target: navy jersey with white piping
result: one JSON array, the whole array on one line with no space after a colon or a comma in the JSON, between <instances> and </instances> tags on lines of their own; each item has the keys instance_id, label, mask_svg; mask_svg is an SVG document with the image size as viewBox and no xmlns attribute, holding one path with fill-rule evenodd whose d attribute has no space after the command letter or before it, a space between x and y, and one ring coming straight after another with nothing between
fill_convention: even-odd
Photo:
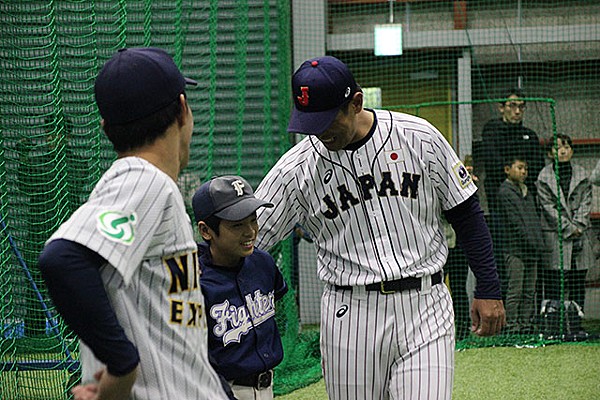
<instances>
[{"instance_id":1,"label":"navy jersey with white piping","mask_svg":"<svg viewBox=\"0 0 600 400\"><path fill-rule=\"evenodd\" d=\"M200 265L202 270L201 287L206 301L207 317L209 332L209 351L215 364L214 368L228 381L269 370L279 364L283 358L283 349L279 332L275 320L275 301L279 299L289 290L271 255L256 248L252 255L244 258L243 263L239 268L228 268L212 265L208 243L198 243Z\"/></svg>"}]
</instances>

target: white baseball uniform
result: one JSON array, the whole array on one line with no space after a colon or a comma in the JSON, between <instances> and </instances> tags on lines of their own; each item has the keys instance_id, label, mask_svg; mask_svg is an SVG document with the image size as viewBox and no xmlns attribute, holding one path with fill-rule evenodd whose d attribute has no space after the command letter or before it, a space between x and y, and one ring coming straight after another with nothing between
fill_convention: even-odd
<instances>
[{"instance_id":1,"label":"white baseball uniform","mask_svg":"<svg viewBox=\"0 0 600 400\"><path fill-rule=\"evenodd\" d=\"M257 210L260 229L257 247L267 249L285 237L298 222L313 236L317 251L318 275L327 284L321 301L321 347L326 385L330 399L451 399L454 357L454 333L452 303L448 290L443 284L431 285L431 276L442 269L448 253L440 212L457 206L475 193L476 186L448 142L429 122L414 116L375 109L375 123L366 138L340 151L329 151L315 136L307 136L280 159L257 188L255 196L275 204L274 208ZM422 290L410 290L388 294L365 290L364 285L408 277L424 277ZM337 290L334 285L351 286L353 290Z\"/></svg>"},{"instance_id":2,"label":"white baseball uniform","mask_svg":"<svg viewBox=\"0 0 600 400\"><path fill-rule=\"evenodd\" d=\"M50 239L67 239L81 244L96 252L109 262L101 268L101 275L112 306L128 337L138 349L141 359L138 377L132 391L131 399L154 399L210 400L227 398L217 375L208 362L206 318L204 314L204 301L199 284L200 272L192 227L177 185L170 177L147 161L136 157L117 159L99 181L89 198L56 232ZM81 358L84 383L93 379L93 374L102 366L86 346L81 344Z\"/></svg>"}]
</instances>

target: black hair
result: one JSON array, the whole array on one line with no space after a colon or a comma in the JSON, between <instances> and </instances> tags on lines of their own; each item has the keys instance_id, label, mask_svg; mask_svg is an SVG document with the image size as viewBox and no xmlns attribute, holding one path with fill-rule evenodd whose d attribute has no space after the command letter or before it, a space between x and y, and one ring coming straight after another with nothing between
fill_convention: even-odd
<instances>
[{"instance_id":1,"label":"black hair","mask_svg":"<svg viewBox=\"0 0 600 400\"><path fill-rule=\"evenodd\" d=\"M204 219L203 222L212 230L218 235L220 234L219 229L222 219L213 214Z\"/></svg>"},{"instance_id":2,"label":"black hair","mask_svg":"<svg viewBox=\"0 0 600 400\"><path fill-rule=\"evenodd\" d=\"M506 156L504 160L504 166L512 167L513 164L518 161L521 161L528 165L527 158L520 154L512 154L507 156Z\"/></svg>"},{"instance_id":3,"label":"black hair","mask_svg":"<svg viewBox=\"0 0 600 400\"><path fill-rule=\"evenodd\" d=\"M508 89L504 92L504 96L502 98L503 100L499 101L500 105L504 105L509 101L508 99L513 95L518 97L521 98L525 97L523 89L516 87Z\"/></svg>"},{"instance_id":4,"label":"black hair","mask_svg":"<svg viewBox=\"0 0 600 400\"><path fill-rule=\"evenodd\" d=\"M567 143L570 147L574 147L573 146L572 138L568 135L560 133L559 132L556 136L558 142L558 139L562 140L562 142ZM550 157L553 158L552 153L552 152L554 148L554 142L553 138L550 138L547 142L547 152Z\"/></svg>"},{"instance_id":5,"label":"black hair","mask_svg":"<svg viewBox=\"0 0 600 400\"><path fill-rule=\"evenodd\" d=\"M104 128L105 133L113 145L115 151L120 152L124 152L136 149L152 143L158 138L164 135L167 129L177 120L180 124L184 111L178 96L173 102L156 112L146 117L129 123L112 125L105 123Z\"/></svg>"},{"instance_id":6,"label":"black hair","mask_svg":"<svg viewBox=\"0 0 600 400\"><path fill-rule=\"evenodd\" d=\"M560 133L558 134L557 135L557 139L561 139L564 143L565 142L571 147L573 146L573 142L571 137L570 136L565 134Z\"/></svg>"}]
</instances>

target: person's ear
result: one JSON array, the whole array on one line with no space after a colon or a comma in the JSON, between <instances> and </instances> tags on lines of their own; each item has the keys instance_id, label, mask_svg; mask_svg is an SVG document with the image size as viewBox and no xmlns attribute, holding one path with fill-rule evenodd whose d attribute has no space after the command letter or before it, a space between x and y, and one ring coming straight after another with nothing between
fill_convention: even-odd
<instances>
[{"instance_id":1,"label":"person's ear","mask_svg":"<svg viewBox=\"0 0 600 400\"><path fill-rule=\"evenodd\" d=\"M355 113L358 114L363 108L364 98L364 94L360 91L355 93L351 101L351 105Z\"/></svg>"},{"instance_id":2,"label":"person's ear","mask_svg":"<svg viewBox=\"0 0 600 400\"><path fill-rule=\"evenodd\" d=\"M180 114L177 116L177 121L180 127L184 125L187 121L187 118L192 118L192 116L190 110L189 104L186 97L182 92L179 96L179 101L181 106L181 110Z\"/></svg>"},{"instance_id":3,"label":"person's ear","mask_svg":"<svg viewBox=\"0 0 600 400\"><path fill-rule=\"evenodd\" d=\"M199 222L198 223L198 229L203 239L207 240L211 240L213 235L212 236L212 231L205 222L201 221Z\"/></svg>"}]
</instances>

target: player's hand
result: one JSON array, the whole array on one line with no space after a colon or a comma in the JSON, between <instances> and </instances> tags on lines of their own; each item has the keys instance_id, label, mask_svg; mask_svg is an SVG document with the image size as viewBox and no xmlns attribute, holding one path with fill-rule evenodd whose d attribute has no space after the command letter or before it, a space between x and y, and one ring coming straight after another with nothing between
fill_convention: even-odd
<instances>
[{"instance_id":1,"label":"player's hand","mask_svg":"<svg viewBox=\"0 0 600 400\"><path fill-rule=\"evenodd\" d=\"M126 375L118 377L110 374L104 369L97 371L94 376L96 382L75 386L71 391L75 400L125 400L129 399L132 387L137 377L137 368Z\"/></svg>"},{"instance_id":2,"label":"player's hand","mask_svg":"<svg viewBox=\"0 0 600 400\"><path fill-rule=\"evenodd\" d=\"M473 302L470 313L472 322L471 331L479 336L491 336L499 333L506 324L506 318L503 303L501 300L486 299L474 299Z\"/></svg>"}]
</instances>

